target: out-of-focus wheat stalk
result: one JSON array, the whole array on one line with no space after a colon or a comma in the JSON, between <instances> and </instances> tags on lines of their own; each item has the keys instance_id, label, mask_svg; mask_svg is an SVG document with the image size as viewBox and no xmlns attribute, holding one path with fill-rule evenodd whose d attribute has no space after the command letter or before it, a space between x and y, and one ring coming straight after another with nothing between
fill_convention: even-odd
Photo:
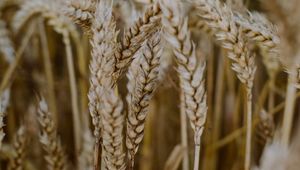
<instances>
[{"instance_id":1,"label":"out-of-focus wheat stalk","mask_svg":"<svg viewBox=\"0 0 300 170\"><path fill-rule=\"evenodd\" d=\"M128 106L128 114L126 123L127 125L126 134L127 158L128 156L129 169L133 169L134 165L134 157L138 150L140 144L144 136L145 121L147 116L148 109L149 103L158 84L158 80L160 68L160 59L162 50L160 40L160 34L158 33L145 43L145 44L140 53L131 65L127 74L128 80L129 81L127 85L128 90L128 94L126 98Z\"/></svg>"},{"instance_id":2,"label":"out-of-focus wheat stalk","mask_svg":"<svg viewBox=\"0 0 300 170\"><path fill-rule=\"evenodd\" d=\"M48 168L52 170L64 170L66 167L66 161L65 154L61 145L60 139L57 136L57 134L56 129L57 131L56 125L52 118L52 113L49 112L48 107L46 102L43 98L39 101L38 116L38 120L40 124L41 128L41 130L40 141L43 146L44 149L47 153L45 157L46 160L48 164Z\"/></svg>"},{"instance_id":3,"label":"out-of-focus wheat stalk","mask_svg":"<svg viewBox=\"0 0 300 170\"><path fill-rule=\"evenodd\" d=\"M194 170L199 169L201 137L203 132L206 119L207 107L205 86L204 79L205 61L197 61L195 45L190 38L190 33L188 29L187 23L187 19L185 19L178 14L182 13L178 2L176 3L167 0L165 1L161 1L161 7L164 15L163 22L166 34L166 38L168 42L172 45L178 66L177 69L179 75L180 81L181 92L182 94L181 107L183 107L182 111L187 115L190 121L192 128L194 131L195 154L194 163Z\"/></svg>"},{"instance_id":4,"label":"out-of-focus wheat stalk","mask_svg":"<svg viewBox=\"0 0 300 170\"><path fill-rule=\"evenodd\" d=\"M20 10L15 14L12 25L16 33L24 27L27 22L37 14L39 14L47 20L48 25L52 26L55 31L63 36L63 42L65 45L66 54L69 77L71 95L71 99L73 115L72 117L74 122L74 131L75 145L76 155L79 152L81 144L80 136L81 126L80 115L78 103L77 84L75 74L74 64L72 51L71 47L70 36L77 36L74 25L65 17L62 14L59 10L62 5L60 1L54 1L56 2L41 0L28 0L30 1L25 1L22 5Z\"/></svg>"},{"instance_id":5,"label":"out-of-focus wheat stalk","mask_svg":"<svg viewBox=\"0 0 300 170\"><path fill-rule=\"evenodd\" d=\"M5 58L7 62L12 63L15 57L15 52L12 41L11 40L9 36L9 33L6 27L6 23L2 20L0 20L0 54L2 54L4 58Z\"/></svg>"},{"instance_id":6,"label":"out-of-focus wheat stalk","mask_svg":"<svg viewBox=\"0 0 300 170\"><path fill-rule=\"evenodd\" d=\"M26 130L24 126L21 126L18 130L15 136L13 143L13 147L14 151L13 153L13 157L11 158L10 159L8 167L9 170L22 170L24 167L24 161L26 146L27 137L26 136Z\"/></svg>"}]
</instances>

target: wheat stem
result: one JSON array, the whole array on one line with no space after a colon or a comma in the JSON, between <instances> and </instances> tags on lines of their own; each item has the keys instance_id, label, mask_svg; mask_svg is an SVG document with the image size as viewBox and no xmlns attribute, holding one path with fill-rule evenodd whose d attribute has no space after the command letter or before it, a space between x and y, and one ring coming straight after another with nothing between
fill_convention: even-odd
<instances>
[{"instance_id":1,"label":"wheat stem","mask_svg":"<svg viewBox=\"0 0 300 170\"><path fill-rule=\"evenodd\" d=\"M63 35L63 41L65 45L67 60L67 65L68 69L70 86L71 98L72 107L73 117L74 132L75 154L77 155L79 152L81 144L80 136L81 132L81 121L80 114L78 106L78 101L77 84L75 76L75 72L74 65L73 56L68 32L64 32Z\"/></svg>"},{"instance_id":2,"label":"wheat stem","mask_svg":"<svg viewBox=\"0 0 300 170\"><path fill-rule=\"evenodd\" d=\"M246 137L246 141L245 164L245 170L250 170L251 162L251 144L252 126L252 90L248 88L247 89L247 121L246 125L247 127Z\"/></svg>"}]
</instances>

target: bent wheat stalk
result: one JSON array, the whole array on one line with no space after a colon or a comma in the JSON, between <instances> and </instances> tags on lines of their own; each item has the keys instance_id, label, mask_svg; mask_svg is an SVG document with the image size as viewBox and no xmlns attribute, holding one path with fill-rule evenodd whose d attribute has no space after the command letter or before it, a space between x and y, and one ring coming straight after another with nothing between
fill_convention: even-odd
<instances>
[{"instance_id":1,"label":"bent wheat stalk","mask_svg":"<svg viewBox=\"0 0 300 170\"><path fill-rule=\"evenodd\" d=\"M199 170L201 136L203 132L206 119L207 110L206 95L204 79L205 62L201 61L197 61L196 52L194 43L190 40L190 33L187 26L188 22L183 17L178 15L182 13L179 3L173 2L170 0L166 0L164 1L160 1L162 10L164 16L163 21L163 25L165 29L166 34L165 39L171 44L174 49L174 53L176 58L177 65L178 63L177 69L180 80L180 86L182 95L181 102L182 111L187 115L190 121L191 126L194 131L195 154L194 163L194 170Z\"/></svg>"}]
</instances>

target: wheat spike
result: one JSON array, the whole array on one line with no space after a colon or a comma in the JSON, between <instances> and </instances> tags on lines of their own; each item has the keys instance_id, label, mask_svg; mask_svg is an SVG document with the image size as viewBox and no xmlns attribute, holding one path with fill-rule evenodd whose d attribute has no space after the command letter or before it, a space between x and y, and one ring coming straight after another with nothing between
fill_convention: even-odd
<instances>
[{"instance_id":1,"label":"wheat spike","mask_svg":"<svg viewBox=\"0 0 300 170\"><path fill-rule=\"evenodd\" d=\"M65 154L61 145L61 143L56 133L56 126L52 118L52 116L48 109L47 102L43 99L41 99L39 103L38 114L38 120L40 124L42 133L41 133L40 137L40 141L43 146L44 149L47 153L45 157L46 162L47 161L49 170L64 170L66 167L66 161Z\"/></svg>"},{"instance_id":2,"label":"wheat spike","mask_svg":"<svg viewBox=\"0 0 300 170\"><path fill-rule=\"evenodd\" d=\"M245 35L251 40L257 42L262 49L267 51L269 55L263 55L263 60L269 72L269 74L273 74L277 72L279 70L280 64L278 55L278 48L280 41L280 40L277 34L277 30L266 18L266 17L261 14L257 12L248 12L248 16L243 16L237 13L236 13L235 17L235 21L240 25L243 31L244 35Z\"/></svg>"},{"instance_id":3,"label":"wheat spike","mask_svg":"<svg viewBox=\"0 0 300 170\"><path fill-rule=\"evenodd\" d=\"M115 72L116 59L115 55L118 55L118 53L120 46L117 41L118 32L116 30L116 24L113 18L112 14L112 10L111 5L102 0L97 7L95 16L96 16L94 23L92 27L93 36L91 40L92 50L92 58L90 64L90 73L91 71L90 83L91 85L89 93L89 105L90 113L92 117L93 125L95 126L95 130L94 134L99 140L100 136L100 115L99 110L97 106L99 102L98 96L96 90L97 87L105 86L106 87L111 87L114 81L114 79L110 76Z\"/></svg>"},{"instance_id":4,"label":"wheat spike","mask_svg":"<svg viewBox=\"0 0 300 170\"><path fill-rule=\"evenodd\" d=\"M199 168L199 157L201 136L203 132L204 126L206 119L207 108L205 87L204 78L205 63L201 61L202 62L197 62L195 47L194 43L190 40L190 33L187 24L187 20L178 14L182 13L179 3L174 3L170 1L166 0L167 1L162 1L161 6L164 17L163 20L163 25L165 29L166 35L165 37L172 46L174 48L174 52L178 66L177 68L180 80L181 93L183 95L181 103L182 111L185 112L189 119L194 132L195 153L194 168L195 170Z\"/></svg>"},{"instance_id":5,"label":"wheat spike","mask_svg":"<svg viewBox=\"0 0 300 170\"><path fill-rule=\"evenodd\" d=\"M0 150L2 146L2 142L3 140L5 135L4 130L5 129L3 129L5 125L4 123L4 119L6 111L7 108L9 104L10 95L10 91L11 90L7 89L1 94L0 95Z\"/></svg>"},{"instance_id":6,"label":"wheat spike","mask_svg":"<svg viewBox=\"0 0 300 170\"><path fill-rule=\"evenodd\" d=\"M161 11L158 3L157 2L147 8L142 17L138 18L138 19L131 28L125 32L125 37L124 35L123 41L121 55L119 56L117 65L118 71L121 71L125 69L130 63L133 59L134 58L132 58L135 53L141 46L144 41L153 35L160 28L160 24L161 16L160 18Z\"/></svg>"},{"instance_id":7,"label":"wheat spike","mask_svg":"<svg viewBox=\"0 0 300 170\"><path fill-rule=\"evenodd\" d=\"M15 52L12 41L11 40L9 36L9 33L6 27L6 23L2 20L0 20L0 53L3 55L7 62L12 63L15 57Z\"/></svg>"},{"instance_id":8,"label":"wheat spike","mask_svg":"<svg viewBox=\"0 0 300 170\"><path fill-rule=\"evenodd\" d=\"M128 87L128 94L126 98L128 106L127 127L126 143L127 149L127 154L129 162L129 169L133 169L134 163L134 157L144 136L144 132L145 120L147 116L147 110L149 103L158 84L159 77L160 63L160 59L162 51L160 41L159 33L158 33L145 43L145 44L140 55L134 60L130 66L127 74L128 80L127 89Z\"/></svg>"},{"instance_id":9,"label":"wheat spike","mask_svg":"<svg viewBox=\"0 0 300 170\"><path fill-rule=\"evenodd\" d=\"M98 93L102 96L100 102L101 114L101 122L103 127L102 131L103 144L102 142L103 148L103 154L104 158L105 168L109 170L126 170L125 158L125 154L123 150L123 131L124 115L122 114L123 104L121 100L112 89L103 87L105 88L98 88L99 92Z\"/></svg>"},{"instance_id":10,"label":"wheat spike","mask_svg":"<svg viewBox=\"0 0 300 170\"><path fill-rule=\"evenodd\" d=\"M90 130L88 129L86 129L83 133L82 137L83 143L82 150L79 156L79 169L92 170L93 168L93 147L94 143L93 139L94 139L92 134Z\"/></svg>"},{"instance_id":11,"label":"wheat spike","mask_svg":"<svg viewBox=\"0 0 300 170\"><path fill-rule=\"evenodd\" d=\"M85 1L79 0L68 0L66 3L65 14L69 17L76 23L82 27L84 31L87 35L91 35L91 27L94 17L96 9L96 1L94 0L83 0Z\"/></svg>"},{"instance_id":12,"label":"wheat spike","mask_svg":"<svg viewBox=\"0 0 300 170\"><path fill-rule=\"evenodd\" d=\"M26 144L26 131L24 126L21 126L18 130L15 136L13 144L14 154L12 158L10 159L8 167L9 170L22 170L24 165L25 150Z\"/></svg>"}]
</instances>

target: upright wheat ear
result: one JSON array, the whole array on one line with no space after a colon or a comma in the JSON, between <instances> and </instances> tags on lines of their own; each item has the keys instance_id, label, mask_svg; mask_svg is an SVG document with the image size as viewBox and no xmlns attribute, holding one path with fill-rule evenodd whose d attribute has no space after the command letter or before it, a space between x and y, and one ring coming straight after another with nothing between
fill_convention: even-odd
<instances>
[{"instance_id":1,"label":"upright wheat ear","mask_svg":"<svg viewBox=\"0 0 300 170\"><path fill-rule=\"evenodd\" d=\"M24 159L26 147L26 131L24 126L21 126L18 130L14 139L13 146L14 152L13 152L14 154L12 158L10 160L8 167L9 170L19 170L24 168Z\"/></svg>"},{"instance_id":2,"label":"upright wheat ear","mask_svg":"<svg viewBox=\"0 0 300 170\"><path fill-rule=\"evenodd\" d=\"M56 133L56 126L52 119L52 116L48 109L47 102L43 99L39 102L38 115L38 120L40 124L42 133L41 133L40 137L40 141L43 146L44 149L47 153L45 157L45 161L46 160L48 164L48 168L54 170L64 170L66 167L66 161L65 154L61 145L61 143Z\"/></svg>"},{"instance_id":3,"label":"upright wheat ear","mask_svg":"<svg viewBox=\"0 0 300 170\"><path fill-rule=\"evenodd\" d=\"M0 55L1 53L10 64L14 59L15 57L15 52L12 41L11 40L9 36L9 33L6 27L6 25L4 21L0 20Z\"/></svg>"},{"instance_id":4,"label":"upright wheat ear","mask_svg":"<svg viewBox=\"0 0 300 170\"><path fill-rule=\"evenodd\" d=\"M97 89L101 95L100 106L102 117L101 115L101 120L103 128L101 132L102 132L103 144L103 152L105 167L108 170L126 170L125 158L125 154L123 150L123 133L124 115L122 114L123 104L121 100L113 89L108 88L104 88L106 87Z\"/></svg>"},{"instance_id":5,"label":"upright wheat ear","mask_svg":"<svg viewBox=\"0 0 300 170\"><path fill-rule=\"evenodd\" d=\"M2 142L4 138L5 134L3 129L5 125L3 121L4 121L5 113L8 106L9 105L10 91L11 90L7 89L1 94L0 95L0 150L2 146Z\"/></svg>"},{"instance_id":6,"label":"upright wheat ear","mask_svg":"<svg viewBox=\"0 0 300 170\"><path fill-rule=\"evenodd\" d=\"M201 138L203 131L207 113L206 94L205 88L204 77L205 63L202 61L197 61L196 53L194 44L190 38L190 33L187 26L187 19L183 19L180 15L182 12L178 3L173 2L169 0L164 0L166 1L162 1L161 6L164 16L163 21L163 25L165 29L166 35L165 37L169 43L173 46L176 59L179 68L177 68L180 80L180 84L182 96L181 107L182 107L182 111L186 113L190 121L192 127L194 131L195 154L194 165L194 170L198 170L199 168L200 150Z\"/></svg>"},{"instance_id":7,"label":"upright wheat ear","mask_svg":"<svg viewBox=\"0 0 300 170\"><path fill-rule=\"evenodd\" d=\"M250 54L250 52L246 45L246 41L245 37L243 33L243 29L237 24L237 20L235 19L231 10L228 6L222 5L219 1L215 0L195 0L194 3L199 10L199 14L206 22L216 33L216 37L221 43L223 48L227 49L229 53L228 56L233 62L232 65L232 69L236 72L237 76L242 83L246 85L247 99L247 128L246 145L245 168L246 170L250 169L251 146L251 142L252 106L252 90L254 77L256 69L254 56Z\"/></svg>"},{"instance_id":8,"label":"upright wheat ear","mask_svg":"<svg viewBox=\"0 0 300 170\"><path fill-rule=\"evenodd\" d=\"M66 3L65 12L67 16L71 18L74 22L78 24L82 27L84 31L87 35L91 35L91 27L94 17L96 9L96 0L83 0L85 1L79 0L68 0Z\"/></svg>"},{"instance_id":9,"label":"upright wheat ear","mask_svg":"<svg viewBox=\"0 0 300 170\"><path fill-rule=\"evenodd\" d=\"M133 169L134 165L134 157L137 152L144 135L145 120L147 116L147 110L149 103L158 84L158 79L160 67L160 59L162 50L160 42L160 34L158 33L149 40L144 44L141 54L134 60L130 67L127 75L128 79L128 82L127 86L128 90L127 101L128 105L127 128L126 139L127 153L129 164L129 169Z\"/></svg>"}]
</instances>

